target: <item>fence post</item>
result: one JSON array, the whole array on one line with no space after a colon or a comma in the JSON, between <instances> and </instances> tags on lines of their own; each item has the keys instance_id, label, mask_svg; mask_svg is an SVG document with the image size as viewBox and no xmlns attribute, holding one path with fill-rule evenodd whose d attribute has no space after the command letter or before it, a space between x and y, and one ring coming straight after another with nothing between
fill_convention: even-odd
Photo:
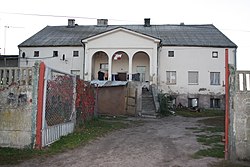
<instances>
[{"instance_id":1,"label":"fence post","mask_svg":"<svg viewBox=\"0 0 250 167\"><path fill-rule=\"evenodd\" d=\"M229 61L228 54L228 49L225 49L225 138L224 153L224 157L226 161L228 158L228 137L229 133L228 135L229 129L229 66L228 59Z\"/></svg>"},{"instance_id":2,"label":"fence post","mask_svg":"<svg viewBox=\"0 0 250 167\"><path fill-rule=\"evenodd\" d=\"M42 145L42 127L42 121L43 105L44 89L44 82L45 70L45 66L44 62L41 62L40 65L39 76L38 89L38 93L37 114L37 121L36 126L37 124L36 131L36 147L37 149L41 149Z\"/></svg>"}]
</instances>

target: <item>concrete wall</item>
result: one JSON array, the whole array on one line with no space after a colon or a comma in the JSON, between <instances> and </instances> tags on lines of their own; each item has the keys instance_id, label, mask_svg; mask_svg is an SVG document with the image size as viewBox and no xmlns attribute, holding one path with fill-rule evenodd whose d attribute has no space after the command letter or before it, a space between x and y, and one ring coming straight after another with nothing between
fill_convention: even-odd
<instances>
[{"instance_id":1,"label":"concrete wall","mask_svg":"<svg viewBox=\"0 0 250 167\"><path fill-rule=\"evenodd\" d=\"M17 85L13 84L13 85L3 88L0 91L0 143L0 147L14 147L21 148L32 145L32 123L33 125L32 118L32 101L33 85L21 85L17 84Z\"/></svg>"},{"instance_id":2,"label":"concrete wall","mask_svg":"<svg viewBox=\"0 0 250 167\"><path fill-rule=\"evenodd\" d=\"M230 117L229 140L229 154L230 160L246 160L250 161L250 71L236 71L238 72L231 71L230 80L230 113L229 111Z\"/></svg>"}]
</instances>

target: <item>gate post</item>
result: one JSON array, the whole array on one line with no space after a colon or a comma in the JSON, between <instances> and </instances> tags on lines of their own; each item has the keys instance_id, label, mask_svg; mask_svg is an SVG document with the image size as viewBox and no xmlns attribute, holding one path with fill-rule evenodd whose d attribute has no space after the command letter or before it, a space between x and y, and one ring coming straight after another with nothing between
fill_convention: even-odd
<instances>
[{"instance_id":1,"label":"gate post","mask_svg":"<svg viewBox=\"0 0 250 167\"><path fill-rule=\"evenodd\" d=\"M36 131L36 141L35 148L40 149L41 149L42 145L42 122L43 106L44 89L44 82L45 70L45 66L44 62L41 62L40 65L39 76L38 87L37 110L37 114Z\"/></svg>"},{"instance_id":2,"label":"gate post","mask_svg":"<svg viewBox=\"0 0 250 167\"><path fill-rule=\"evenodd\" d=\"M229 65L228 60L229 62L228 53L228 49L225 49L225 138L224 155L226 161L228 158L228 137L229 133L228 135L229 129Z\"/></svg>"}]
</instances>

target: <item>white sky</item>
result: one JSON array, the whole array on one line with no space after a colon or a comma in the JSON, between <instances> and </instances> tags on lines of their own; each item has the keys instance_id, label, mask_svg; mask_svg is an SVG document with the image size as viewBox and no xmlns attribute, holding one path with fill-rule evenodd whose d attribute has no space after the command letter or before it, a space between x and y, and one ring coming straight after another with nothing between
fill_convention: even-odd
<instances>
[{"instance_id":1,"label":"white sky","mask_svg":"<svg viewBox=\"0 0 250 167\"><path fill-rule=\"evenodd\" d=\"M67 21L68 17L46 17L25 15L7 14L8 13L18 13L33 14L50 15L67 16L84 17L82 18L75 18L77 24L84 25L96 24L96 18L104 18L109 19L109 24L143 24L145 18L151 18L151 24L178 24L182 22L186 24L213 24L227 36L231 40L238 45L237 54L237 64L238 70L250 70L250 0L153 0L140 0L142 1L130 0L123 1L115 0L31 0L1 0L0 7L0 53L4 55L4 47L5 49L5 54L18 54L18 50L17 45L36 33L47 25L67 25ZM94 18L92 19L82 19L85 18ZM9 25L9 29L5 27Z\"/></svg>"}]
</instances>

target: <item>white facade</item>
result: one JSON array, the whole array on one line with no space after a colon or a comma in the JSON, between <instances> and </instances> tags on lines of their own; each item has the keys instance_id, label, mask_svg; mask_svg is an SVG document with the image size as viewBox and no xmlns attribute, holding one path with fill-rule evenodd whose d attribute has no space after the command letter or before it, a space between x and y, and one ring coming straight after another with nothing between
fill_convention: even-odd
<instances>
[{"instance_id":1,"label":"white facade","mask_svg":"<svg viewBox=\"0 0 250 167\"><path fill-rule=\"evenodd\" d=\"M58 70L69 73L71 73L71 71L79 71L82 77L83 65L83 58L84 50L82 46L78 46L80 47L23 47L19 48L20 50L20 67L32 67L35 62L39 60L43 61L47 64L46 65ZM34 53L35 51L39 51L39 57L34 57ZM79 56L74 57L73 54L74 51L78 51L79 55ZM53 57L53 53L54 51L58 51L58 55L57 57ZM64 58L65 58L63 61L63 55L65 55ZM24 58L23 59L23 54L25 54Z\"/></svg>"},{"instance_id":2,"label":"white facade","mask_svg":"<svg viewBox=\"0 0 250 167\"><path fill-rule=\"evenodd\" d=\"M160 88L169 93L174 92L178 94L186 94L188 93L193 94L197 93L202 94L224 94L225 76L225 48L220 48L198 47L162 47L159 51L159 83ZM220 78L219 84L213 85L210 84L210 72L220 72ZM193 72L198 72L198 83L194 84L188 83L188 71ZM173 83L167 83L167 71L176 71L176 83L172 84ZM229 49L229 64L235 64L235 49ZM174 51L174 57L168 57L168 51ZM218 52L218 57L213 59L212 54L213 52Z\"/></svg>"},{"instance_id":3,"label":"white facade","mask_svg":"<svg viewBox=\"0 0 250 167\"><path fill-rule=\"evenodd\" d=\"M82 40L82 46L75 47L71 46L65 47L20 47L20 66L32 66L35 60L41 60L51 67L69 73L73 73L78 75L82 78L89 81L97 78L97 74L101 67L101 64L107 65L107 79L112 80L114 74L121 73L125 73L130 81L133 79L133 74L143 71L144 81L148 81L157 85L160 90L170 94L175 95L177 102L187 106L189 98L199 98L206 102L202 105L209 109L209 103L211 98L218 98L223 100L225 92L225 48L201 47L165 46L160 46L160 40L149 36L122 28L119 28ZM229 60L229 64L236 65L236 48L228 48ZM115 60L116 53L122 53L122 60ZM34 51L39 51L39 57L34 57ZM58 51L58 57L53 57L53 51ZM73 51L78 51L78 56L73 55ZM171 83L167 81L171 72ZM192 79L191 75L198 76ZM190 83L189 79L194 81ZM169 56L170 52L173 54ZM214 78L210 79L212 75Z\"/></svg>"}]
</instances>

